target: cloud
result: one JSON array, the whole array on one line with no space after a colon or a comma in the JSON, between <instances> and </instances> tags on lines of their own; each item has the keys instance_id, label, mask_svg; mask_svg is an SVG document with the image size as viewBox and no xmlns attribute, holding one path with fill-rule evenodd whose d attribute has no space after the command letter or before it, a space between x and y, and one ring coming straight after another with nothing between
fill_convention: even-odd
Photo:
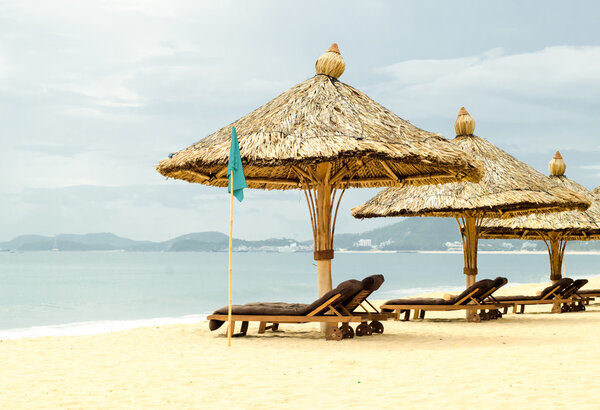
<instances>
[{"instance_id":1,"label":"cloud","mask_svg":"<svg viewBox=\"0 0 600 410\"><path fill-rule=\"evenodd\" d=\"M472 89L502 94L507 93L522 98L542 99L546 98L595 100L600 88L600 46L579 47L555 46L528 53L506 55L502 49L492 49L480 55L460 58L429 60L412 60L378 68L374 71L389 76L395 86L404 87L408 90L418 90L430 93L446 94L450 91L456 91Z\"/></svg>"},{"instance_id":2,"label":"cloud","mask_svg":"<svg viewBox=\"0 0 600 410\"><path fill-rule=\"evenodd\" d=\"M470 2L468 6L440 3L433 10L429 3L338 1L287 2L116 0L85 2L73 0L2 2L0 10L0 212L16 216L3 234L107 230L135 237L161 238L193 230L215 229L227 211L220 202L222 191L163 179L153 167L170 153L186 147L268 101L313 74L315 59L333 42L338 42L347 65L342 79L420 127L452 137L457 109L464 104L477 120L477 133L543 171L554 150L560 149L568 163L569 176L587 186L599 185L594 170L577 167L596 164L600 149L597 139L599 102L598 47L589 45L598 35L597 4L575 7L567 3L545 4L507 1L496 4ZM249 201L240 206L239 235L251 238L288 235L298 238L311 238L306 207L299 192L248 192ZM340 213L337 232L358 231L390 221L354 221L347 211L370 197L374 190L352 190L346 194ZM456 31L456 22L447 16L460 7L462 20L470 22ZM257 227L255 220L269 221Z\"/></svg>"},{"instance_id":3,"label":"cloud","mask_svg":"<svg viewBox=\"0 0 600 410\"><path fill-rule=\"evenodd\" d=\"M504 133L501 137L504 143L516 143L526 149L535 149L550 142L560 142L562 147L571 148L590 143L589 134L598 125L595 114L600 108L600 46L575 47L571 46L554 46L526 53L508 54L501 49L493 49L478 55L457 58L410 60L376 68L374 72L389 79L369 87L371 91L393 108L408 106L413 118L442 117L447 121L444 134L451 136L453 117L462 104L474 115L478 125L478 130L497 129L504 124Z\"/></svg>"}]
</instances>

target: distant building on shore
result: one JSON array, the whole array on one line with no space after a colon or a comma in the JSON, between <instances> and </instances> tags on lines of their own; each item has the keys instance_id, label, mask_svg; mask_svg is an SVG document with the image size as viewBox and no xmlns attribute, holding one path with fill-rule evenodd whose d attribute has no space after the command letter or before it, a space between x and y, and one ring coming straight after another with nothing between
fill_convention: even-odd
<instances>
[{"instance_id":1,"label":"distant building on shore","mask_svg":"<svg viewBox=\"0 0 600 410\"><path fill-rule=\"evenodd\" d=\"M373 247L371 239L362 239L362 238L355 242L354 245L356 247Z\"/></svg>"}]
</instances>

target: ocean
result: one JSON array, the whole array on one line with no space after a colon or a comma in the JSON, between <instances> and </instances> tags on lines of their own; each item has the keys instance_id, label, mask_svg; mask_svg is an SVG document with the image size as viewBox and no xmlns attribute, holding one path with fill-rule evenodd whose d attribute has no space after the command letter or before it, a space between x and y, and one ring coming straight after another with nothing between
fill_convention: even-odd
<instances>
[{"instance_id":1,"label":"ocean","mask_svg":"<svg viewBox=\"0 0 600 410\"><path fill-rule=\"evenodd\" d=\"M0 339L46 335L98 333L148 325L194 322L204 319L207 314L227 303L228 253L100 252L61 252L0 253ZM382 288L371 298L386 299L433 291L455 291L464 289L463 258L461 253L347 253L337 252L332 263L333 286L346 279L358 279L381 272L386 278ZM233 303L238 304L259 301L312 302L317 294L316 267L311 253L238 253L233 253ZM510 283L549 282L548 255L539 253L479 253L479 278L507 277ZM567 254L565 258L565 275L576 278L600 275L600 254Z\"/></svg>"}]
</instances>

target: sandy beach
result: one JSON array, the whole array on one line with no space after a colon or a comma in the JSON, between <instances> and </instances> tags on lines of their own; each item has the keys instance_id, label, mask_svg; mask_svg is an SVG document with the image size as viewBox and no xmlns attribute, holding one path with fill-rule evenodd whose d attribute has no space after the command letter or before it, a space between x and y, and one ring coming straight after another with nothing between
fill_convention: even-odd
<instances>
[{"instance_id":1,"label":"sandy beach","mask_svg":"<svg viewBox=\"0 0 600 410\"><path fill-rule=\"evenodd\" d=\"M442 406L448 408L552 408L578 406L596 407L600 365L600 305L591 304L586 312L551 314L549 306L528 309L525 315L508 314L499 320L468 324L459 313L428 313L428 319L406 322L385 322L385 334L333 342L326 341L317 333L318 325L281 325L281 332L258 335L253 325L247 337L234 339L231 348L227 348L223 329L210 333L206 322L152 327L88 336L58 336L1 341L0 402L3 408L355 408L429 408ZM502 294L535 293L543 284L509 286ZM600 277L596 277L586 286L600 288Z\"/></svg>"}]
</instances>

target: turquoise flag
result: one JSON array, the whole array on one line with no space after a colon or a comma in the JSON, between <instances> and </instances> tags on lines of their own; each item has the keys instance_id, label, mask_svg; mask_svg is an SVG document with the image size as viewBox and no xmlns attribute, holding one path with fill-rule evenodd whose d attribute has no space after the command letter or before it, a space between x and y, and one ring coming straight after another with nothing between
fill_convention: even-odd
<instances>
[{"instance_id":1,"label":"turquoise flag","mask_svg":"<svg viewBox=\"0 0 600 410\"><path fill-rule=\"evenodd\" d=\"M228 180L229 178L228 192L231 193L231 187L233 182L233 194L240 202L244 199L243 189L247 187L241 159L237 135L235 127L232 127L232 133L228 167L227 174ZM231 175L232 170L234 175L232 182Z\"/></svg>"}]
</instances>

